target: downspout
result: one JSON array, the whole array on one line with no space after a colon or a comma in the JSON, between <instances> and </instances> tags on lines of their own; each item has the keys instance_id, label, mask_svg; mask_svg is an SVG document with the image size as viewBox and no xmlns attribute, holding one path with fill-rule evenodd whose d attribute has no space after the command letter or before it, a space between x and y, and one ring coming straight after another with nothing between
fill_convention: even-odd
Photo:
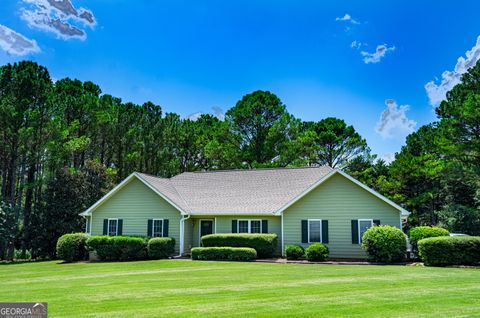
<instances>
[{"instance_id":1,"label":"downspout","mask_svg":"<svg viewBox=\"0 0 480 318\"><path fill-rule=\"evenodd\" d=\"M283 216L283 212L282 210L281 217L281 247L282 251L281 252L282 257L286 256L285 255L284 248L284 223Z\"/></svg>"},{"instance_id":2,"label":"downspout","mask_svg":"<svg viewBox=\"0 0 480 318\"><path fill-rule=\"evenodd\" d=\"M185 216L187 217L184 216L181 218L180 223L180 240L179 253L178 257L182 257L184 253L184 227L185 221L189 219L190 217L190 215Z\"/></svg>"}]
</instances>

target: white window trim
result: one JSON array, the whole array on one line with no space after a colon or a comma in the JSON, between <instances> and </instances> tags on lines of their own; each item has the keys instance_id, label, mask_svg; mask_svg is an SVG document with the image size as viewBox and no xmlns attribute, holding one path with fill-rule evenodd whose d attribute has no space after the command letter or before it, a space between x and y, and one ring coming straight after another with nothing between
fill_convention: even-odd
<instances>
[{"instance_id":1,"label":"white window trim","mask_svg":"<svg viewBox=\"0 0 480 318\"><path fill-rule=\"evenodd\" d=\"M320 222L320 243L323 243L322 223L322 219L308 219L307 222L307 234L308 242L309 244L314 243L319 243L317 242L311 242L310 239L310 222Z\"/></svg>"},{"instance_id":2,"label":"white window trim","mask_svg":"<svg viewBox=\"0 0 480 318\"><path fill-rule=\"evenodd\" d=\"M263 233L263 228L262 219L238 219L237 222L237 233L246 233L244 232L239 232L239 222L242 221L248 221L248 234L252 234L251 231L251 222L254 221L259 221L260 223L260 232L258 233L252 233L255 234L259 234Z\"/></svg>"},{"instance_id":3,"label":"white window trim","mask_svg":"<svg viewBox=\"0 0 480 318\"><path fill-rule=\"evenodd\" d=\"M212 230L212 234L215 234L216 232L216 218L214 219L199 219L199 226L198 230L199 238L199 245L201 245L201 222L204 221L209 221L213 222Z\"/></svg>"},{"instance_id":4,"label":"white window trim","mask_svg":"<svg viewBox=\"0 0 480 318\"><path fill-rule=\"evenodd\" d=\"M363 220L363 222L368 221L370 221L371 225L369 226L372 227L374 226L373 219L358 219L358 241L359 243L357 244L362 244L362 239L361 241L362 236L360 232L360 224Z\"/></svg>"},{"instance_id":5,"label":"white window trim","mask_svg":"<svg viewBox=\"0 0 480 318\"><path fill-rule=\"evenodd\" d=\"M108 218L107 225L107 235L110 236L111 236L110 233L110 221L112 221L116 220L116 231L115 236L118 236L118 220L120 219L116 218Z\"/></svg>"},{"instance_id":6,"label":"white window trim","mask_svg":"<svg viewBox=\"0 0 480 318\"><path fill-rule=\"evenodd\" d=\"M165 226L164 219L160 219L156 218L158 219L152 219L152 230L151 228L152 237L164 237L164 232ZM155 222L156 221L162 221L162 223L161 236L154 236Z\"/></svg>"}]
</instances>

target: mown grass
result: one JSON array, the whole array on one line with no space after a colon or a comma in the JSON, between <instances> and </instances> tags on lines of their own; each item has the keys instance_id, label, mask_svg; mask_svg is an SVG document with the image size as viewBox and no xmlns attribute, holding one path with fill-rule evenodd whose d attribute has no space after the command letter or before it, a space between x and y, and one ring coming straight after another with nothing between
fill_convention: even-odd
<instances>
[{"instance_id":1,"label":"mown grass","mask_svg":"<svg viewBox=\"0 0 480 318\"><path fill-rule=\"evenodd\" d=\"M0 301L45 301L49 303L49 317L252 317L415 317L480 317L480 269L435 268L400 266L356 266L207 262L179 260L165 260L121 263L88 263L60 264L56 262L47 262L0 265Z\"/></svg>"}]
</instances>

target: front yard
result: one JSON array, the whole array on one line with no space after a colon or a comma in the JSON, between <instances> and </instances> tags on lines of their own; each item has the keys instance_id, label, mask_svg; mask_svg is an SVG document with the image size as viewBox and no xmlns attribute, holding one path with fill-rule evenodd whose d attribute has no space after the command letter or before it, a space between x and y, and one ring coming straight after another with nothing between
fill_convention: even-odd
<instances>
[{"instance_id":1,"label":"front yard","mask_svg":"<svg viewBox=\"0 0 480 318\"><path fill-rule=\"evenodd\" d=\"M480 269L431 268L398 266L311 265L247 263L209 262L181 260L165 260L118 263L91 263L59 264L55 262L48 262L0 265L0 301L45 301L49 303L49 316L54 317L184 317L198 316L245 317L251 316L274 317L345 317L459 317L478 316L480 312Z\"/></svg>"}]
</instances>

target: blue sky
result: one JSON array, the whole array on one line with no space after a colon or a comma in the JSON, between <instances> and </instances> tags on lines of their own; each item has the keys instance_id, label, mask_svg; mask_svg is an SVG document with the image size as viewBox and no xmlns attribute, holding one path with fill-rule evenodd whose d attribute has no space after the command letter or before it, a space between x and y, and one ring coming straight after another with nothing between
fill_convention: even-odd
<instances>
[{"instance_id":1,"label":"blue sky","mask_svg":"<svg viewBox=\"0 0 480 318\"><path fill-rule=\"evenodd\" d=\"M0 15L0 64L26 59L32 59L48 67L53 78L71 77L95 82L107 93L138 103L150 100L162 106L165 112L175 112L185 117L199 112L213 113L218 107L225 111L231 107L245 94L257 89L270 90L280 97L291 113L304 120L318 120L330 116L342 118L357 129L379 157L391 158L391 154L400 150L408 133L435 119L434 107L449 88L458 82L460 75L480 58L480 20L477 15L480 5L470 1L343 1L231 1L75 0L3 0Z\"/></svg>"}]
</instances>

